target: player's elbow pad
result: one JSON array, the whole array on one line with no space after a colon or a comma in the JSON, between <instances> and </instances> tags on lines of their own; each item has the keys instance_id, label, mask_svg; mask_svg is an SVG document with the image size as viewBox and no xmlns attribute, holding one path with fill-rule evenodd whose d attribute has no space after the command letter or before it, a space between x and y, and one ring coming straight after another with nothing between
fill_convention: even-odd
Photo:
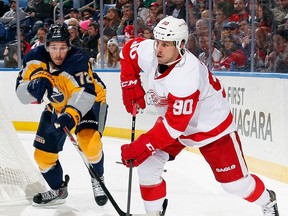
<instances>
[{"instance_id":1,"label":"player's elbow pad","mask_svg":"<svg viewBox=\"0 0 288 216\"><path fill-rule=\"evenodd\" d=\"M36 101L36 100L27 90L27 85L30 83L28 82L26 83L21 84L17 87L16 92L16 94L18 98L21 103L26 105Z\"/></svg>"}]
</instances>

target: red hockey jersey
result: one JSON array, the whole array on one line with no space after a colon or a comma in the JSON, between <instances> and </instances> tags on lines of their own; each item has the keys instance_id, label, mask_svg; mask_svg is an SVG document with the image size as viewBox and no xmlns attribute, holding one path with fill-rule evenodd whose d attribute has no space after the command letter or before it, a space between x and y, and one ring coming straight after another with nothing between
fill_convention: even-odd
<instances>
[{"instance_id":1,"label":"red hockey jersey","mask_svg":"<svg viewBox=\"0 0 288 216\"><path fill-rule=\"evenodd\" d=\"M169 67L169 69L162 74L158 73L158 65L155 53L153 40L145 40L137 38L128 42L123 48L120 56L121 68L121 78L138 77L141 70L148 75L148 89L145 90L151 97L158 112L161 117L151 129L146 134L153 146L160 149L172 143L176 139L186 146L193 146L200 147L208 144L218 139L223 136L236 130L229 104L223 87L219 80L208 70L206 66L197 59L193 54L186 50L180 61Z\"/></svg>"}]
</instances>

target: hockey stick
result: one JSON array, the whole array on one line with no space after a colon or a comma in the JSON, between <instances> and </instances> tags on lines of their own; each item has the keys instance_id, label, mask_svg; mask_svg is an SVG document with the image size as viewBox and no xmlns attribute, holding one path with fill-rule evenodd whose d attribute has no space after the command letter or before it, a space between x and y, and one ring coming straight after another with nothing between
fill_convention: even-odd
<instances>
[{"instance_id":1,"label":"hockey stick","mask_svg":"<svg viewBox=\"0 0 288 216\"><path fill-rule=\"evenodd\" d=\"M127 214L121 210L121 209L114 199L113 197L105 185L101 180L99 176L94 170L93 166L92 165L87 159L85 155L80 147L78 143L71 133L67 127L64 127L63 129L69 139L76 149L80 155L83 161L89 172L99 183L109 200L119 215L120 216L127 216ZM45 94L43 98L43 100L48 107L52 110L54 110L53 106L52 106L50 101L47 96L47 94ZM130 214L129 214L128 216L134 216Z\"/></svg>"},{"instance_id":2,"label":"hockey stick","mask_svg":"<svg viewBox=\"0 0 288 216\"><path fill-rule=\"evenodd\" d=\"M132 185L132 179L133 165L133 161L131 160L129 164L129 172L128 189L127 207L127 211L126 215L129 216L130 214L131 197ZM135 138L135 128L136 120L137 106L135 102L133 105L132 116L132 120L131 137L131 142L133 142Z\"/></svg>"},{"instance_id":3,"label":"hockey stick","mask_svg":"<svg viewBox=\"0 0 288 216\"><path fill-rule=\"evenodd\" d=\"M77 151L78 151L84 162L88 170L95 179L97 179L97 180L108 198L115 209L119 215L120 216L127 216L127 214L126 213L122 211L105 185L101 180L99 176L94 170L92 165L87 159L85 155L80 147L78 143L73 136L67 127L64 127L63 129L67 136L75 147ZM130 213L129 216L132 216Z\"/></svg>"},{"instance_id":4,"label":"hockey stick","mask_svg":"<svg viewBox=\"0 0 288 216\"><path fill-rule=\"evenodd\" d=\"M67 127L64 127L63 129L69 139L76 149L80 155L83 161L89 172L99 183L109 200L119 215L120 216L148 216L148 214L135 214L125 213L119 206L116 202L111 194L105 185L101 180L99 176L94 170L92 165L87 159L85 155L80 147L78 143ZM133 111L132 124L131 140L135 141L134 140L135 134L136 110L136 105L135 108L135 116ZM47 96L47 94L45 94L43 98L43 100L45 103L50 109L52 111L54 110L53 106L52 106L50 101ZM130 202L131 195L131 194L132 171L129 174L129 188L130 192L128 191L128 195L130 193L130 195L128 197L128 202ZM165 199L163 205L163 210L160 216L164 216L167 208L168 201L169 200ZM130 169L132 170L132 166L132 160L130 163ZM129 204L129 211L130 209L130 203ZM131 174L131 178L130 180L130 176Z\"/></svg>"}]
</instances>

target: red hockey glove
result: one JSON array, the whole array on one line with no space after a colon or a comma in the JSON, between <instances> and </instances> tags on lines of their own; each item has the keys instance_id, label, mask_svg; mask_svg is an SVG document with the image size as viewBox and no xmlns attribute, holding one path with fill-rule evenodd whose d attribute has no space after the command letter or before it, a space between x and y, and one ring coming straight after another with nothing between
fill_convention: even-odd
<instances>
[{"instance_id":1,"label":"red hockey glove","mask_svg":"<svg viewBox=\"0 0 288 216\"><path fill-rule=\"evenodd\" d=\"M141 83L140 79L135 79L133 80L122 81L121 83L122 91L122 97L123 103L128 113L134 114L133 113L133 104L136 103L137 107L143 109L147 106L146 105L144 98L145 92L142 86L141 87Z\"/></svg>"},{"instance_id":2,"label":"red hockey glove","mask_svg":"<svg viewBox=\"0 0 288 216\"><path fill-rule=\"evenodd\" d=\"M149 142L145 135L141 135L138 139L130 144L125 144L121 146L121 152L122 162L125 166L129 167L130 165L130 161L132 160L133 167L136 167L146 160L148 157L152 155L155 150L153 146Z\"/></svg>"}]
</instances>

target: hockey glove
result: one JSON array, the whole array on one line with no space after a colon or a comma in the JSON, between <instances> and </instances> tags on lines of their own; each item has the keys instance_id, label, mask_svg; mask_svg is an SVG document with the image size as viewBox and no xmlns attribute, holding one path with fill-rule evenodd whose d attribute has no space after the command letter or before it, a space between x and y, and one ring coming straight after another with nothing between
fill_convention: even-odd
<instances>
[{"instance_id":1,"label":"hockey glove","mask_svg":"<svg viewBox=\"0 0 288 216\"><path fill-rule=\"evenodd\" d=\"M136 80L132 80L122 81L121 83L122 93L122 97L123 103L127 111L127 112L132 114L133 110L133 105L135 102L138 108L145 109L146 105L144 98L145 94L145 92L142 86L141 87L141 83L140 79L134 79Z\"/></svg>"},{"instance_id":2,"label":"hockey glove","mask_svg":"<svg viewBox=\"0 0 288 216\"><path fill-rule=\"evenodd\" d=\"M132 161L133 168L138 166L143 162L150 156L152 155L155 150L153 146L149 142L145 135L141 135L138 139L130 144L125 144L121 146L121 154L122 162L125 166L129 167L130 165L130 161Z\"/></svg>"},{"instance_id":3,"label":"hockey glove","mask_svg":"<svg viewBox=\"0 0 288 216\"><path fill-rule=\"evenodd\" d=\"M67 113L62 113L56 120L54 124L54 125L56 128L57 129L62 129L62 131L64 127L67 127L70 131L75 125L75 123L71 115Z\"/></svg>"},{"instance_id":4,"label":"hockey glove","mask_svg":"<svg viewBox=\"0 0 288 216\"><path fill-rule=\"evenodd\" d=\"M41 103L43 97L47 89L48 97L49 97L52 95L53 89L51 82L46 78L42 77L40 77L30 81L27 87L28 92L35 98L36 98L38 103Z\"/></svg>"}]
</instances>

